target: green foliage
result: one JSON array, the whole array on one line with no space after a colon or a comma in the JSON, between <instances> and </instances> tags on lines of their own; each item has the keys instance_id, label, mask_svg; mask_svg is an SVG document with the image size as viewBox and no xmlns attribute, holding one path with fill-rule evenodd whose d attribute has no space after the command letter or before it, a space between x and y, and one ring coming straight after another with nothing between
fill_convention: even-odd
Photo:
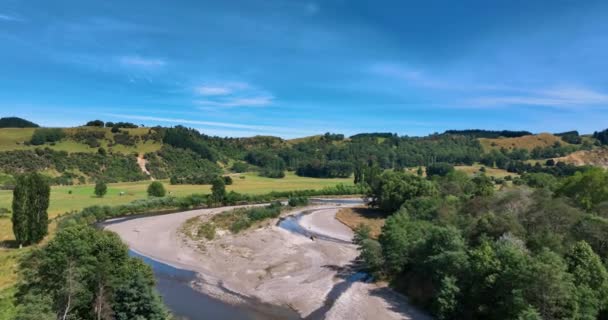
<instances>
[{"instance_id":1,"label":"green foliage","mask_svg":"<svg viewBox=\"0 0 608 320\"><path fill-rule=\"evenodd\" d=\"M244 162L238 161L234 163L231 168L232 171L238 173L243 173L248 171L249 170L249 166Z\"/></svg>"},{"instance_id":2,"label":"green foliage","mask_svg":"<svg viewBox=\"0 0 608 320\"><path fill-rule=\"evenodd\" d=\"M91 120L93 121L88 121L85 125L85 126L98 127L104 127L105 125L104 121L100 120Z\"/></svg>"},{"instance_id":3,"label":"green foliage","mask_svg":"<svg viewBox=\"0 0 608 320\"><path fill-rule=\"evenodd\" d=\"M484 174L483 174L475 176L472 180L472 181L474 185L474 194L478 196L489 196L493 195L494 191L494 184L492 180L487 176Z\"/></svg>"},{"instance_id":4,"label":"green foliage","mask_svg":"<svg viewBox=\"0 0 608 320\"><path fill-rule=\"evenodd\" d=\"M304 196L293 196L288 198L288 205L292 207L303 206L305 206L309 204L309 198Z\"/></svg>"},{"instance_id":5,"label":"green foliage","mask_svg":"<svg viewBox=\"0 0 608 320\"><path fill-rule=\"evenodd\" d=\"M149 280L144 277L141 273L137 273L134 277L126 279L124 284L118 286L114 295L114 304L113 313L116 320L130 320L134 319L149 320L164 320L168 318L168 314L163 305L159 296L149 284Z\"/></svg>"},{"instance_id":6,"label":"green foliage","mask_svg":"<svg viewBox=\"0 0 608 320\"><path fill-rule=\"evenodd\" d=\"M384 211L391 212L397 210L406 201L415 197L430 196L436 194L437 190L433 183L419 176L401 172L396 172L388 171L381 175L376 185L371 186L371 191L369 195L372 199L372 203Z\"/></svg>"},{"instance_id":7,"label":"green foliage","mask_svg":"<svg viewBox=\"0 0 608 320\"><path fill-rule=\"evenodd\" d=\"M88 226L75 226L60 230L46 246L34 251L21 263L20 268L23 275L17 296L17 304L31 310L35 310L40 319L55 319L49 315L65 315L70 319L87 319L94 318L107 319L113 315L118 319L167 319L168 315L153 288L154 282L151 269L140 260L129 257L127 248L115 234L97 230ZM22 319L33 319L27 317L27 313L17 312L23 315Z\"/></svg>"},{"instance_id":8,"label":"green foliage","mask_svg":"<svg viewBox=\"0 0 608 320\"><path fill-rule=\"evenodd\" d=\"M50 143L57 142L61 140L66 136L64 131L59 128L40 128L35 130L30 142L33 145L41 145L48 142Z\"/></svg>"},{"instance_id":9,"label":"green foliage","mask_svg":"<svg viewBox=\"0 0 608 320\"><path fill-rule=\"evenodd\" d=\"M32 173L17 177L17 182L13 193L12 214L13 233L18 244L23 245L27 245L40 242L48 232L48 215L47 210L49 205L50 187L46 179L38 173Z\"/></svg>"},{"instance_id":10,"label":"green foliage","mask_svg":"<svg viewBox=\"0 0 608 320\"><path fill-rule=\"evenodd\" d=\"M592 210L594 206L608 200L608 173L606 170L599 168L593 168L582 172L578 172L574 175L565 179L562 185L557 189L556 194L566 196L572 198L579 206L586 210Z\"/></svg>"},{"instance_id":11,"label":"green foliage","mask_svg":"<svg viewBox=\"0 0 608 320\"><path fill-rule=\"evenodd\" d=\"M415 185L409 175L396 173L384 173L371 185L373 189L399 194L413 194L406 199L392 196L398 204L391 207L397 210L388 217L377 242L368 238L364 229L357 230L355 240L358 245L365 268L377 278L384 278L396 289L408 295L411 300L430 310L438 319L601 319L608 311L608 273L603 262L608 260L608 247L605 240L608 233L608 219L582 210L572 205L569 196L577 203L580 195L603 186L604 170L590 170L566 179L564 185L578 192L554 194L546 182L555 178L541 173L524 177L536 190L526 187L494 192L494 185L490 179L482 175L471 179L456 172L427 181L433 185L435 192L418 194L402 187L383 187L388 185L398 186L406 181L408 185ZM601 212L602 205L594 204L591 209Z\"/></svg>"},{"instance_id":12,"label":"green foliage","mask_svg":"<svg viewBox=\"0 0 608 320\"><path fill-rule=\"evenodd\" d=\"M103 180L107 182L132 181L142 180L146 178L137 163L134 157L117 154L110 154L106 155L93 153L69 153L61 151L55 151L49 148L29 150L23 150L0 152L0 171L15 174L26 172L39 171L49 169L53 169L63 174L75 170L77 170L96 180Z\"/></svg>"},{"instance_id":13,"label":"green foliage","mask_svg":"<svg viewBox=\"0 0 608 320\"><path fill-rule=\"evenodd\" d=\"M95 186L94 192L96 196L101 197L105 196L105 195L107 192L107 187L106 183L102 181L98 181Z\"/></svg>"},{"instance_id":14,"label":"green foliage","mask_svg":"<svg viewBox=\"0 0 608 320\"><path fill-rule=\"evenodd\" d=\"M224 181L225 186L226 185L231 185L233 184L233 180L232 177L228 176L224 176L222 177Z\"/></svg>"},{"instance_id":15,"label":"green foliage","mask_svg":"<svg viewBox=\"0 0 608 320\"><path fill-rule=\"evenodd\" d=\"M324 178L337 178L335 177L347 178L353 173L354 167L351 162L334 160L324 163L317 161L313 161L306 164L296 169L296 175L302 176Z\"/></svg>"},{"instance_id":16,"label":"green foliage","mask_svg":"<svg viewBox=\"0 0 608 320\"><path fill-rule=\"evenodd\" d=\"M21 118L15 117L2 117L4 118L0 118L0 128L35 128L39 127L38 125L30 121Z\"/></svg>"},{"instance_id":17,"label":"green foliage","mask_svg":"<svg viewBox=\"0 0 608 320\"><path fill-rule=\"evenodd\" d=\"M166 193L166 191L163 184L162 183L158 181L153 181L148 187L147 192L148 196L153 197L164 197Z\"/></svg>"},{"instance_id":18,"label":"green foliage","mask_svg":"<svg viewBox=\"0 0 608 320\"><path fill-rule=\"evenodd\" d=\"M165 146L163 146L159 152L145 155L148 162L148 169L151 173L152 177L159 179L170 177L172 184L210 184L221 172L220 168L215 163L203 158L198 154L193 151Z\"/></svg>"},{"instance_id":19,"label":"green foliage","mask_svg":"<svg viewBox=\"0 0 608 320\"><path fill-rule=\"evenodd\" d=\"M216 229L215 224L208 222L204 223L202 223L198 228L198 235L202 235L203 236L208 240L213 240L215 236L216 232Z\"/></svg>"},{"instance_id":20,"label":"green foliage","mask_svg":"<svg viewBox=\"0 0 608 320\"><path fill-rule=\"evenodd\" d=\"M522 180L529 186L535 188L545 188L552 189L556 188L558 182L557 178L550 174L540 172L542 173L527 173L522 176Z\"/></svg>"},{"instance_id":21,"label":"green foliage","mask_svg":"<svg viewBox=\"0 0 608 320\"><path fill-rule=\"evenodd\" d=\"M434 176L440 176L442 177L447 175L454 171L454 167L451 165L447 163L433 163L426 167L426 173L427 177L431 178Z\"/></svg>"},{"instance_id":22,"label":"green foliage","mask_svg":"<svg viewBox=\"0 0 608 320\"><path fill-rule=\"evenodd\" d=\"M594 138L598 140L602 145L608 145L608 129L605 129L605 130L597 132L594 132L593 137Z\"/></svg>"},{"instance_id":23,"label":"green foliage","mask_svg":"<svg viewBox=\"0 0 608 320\"><path fill-rule=\"evenodd\" d=\"M369 225L365 224L360 224L354 231L353 243L354 243L360 246L362 245L363 241L367 239L371 239L371 228Z\"/></svg>"},{"instance_id":24,"label":"green foliage","mask_svg":"<svg viewBox=\"0 0 608 320\"><path fill-rule=\"evenodd\" d=\"M217 178L213 180L211 190L212 194L211 195L211 199L212 199L214 203L222 203L226 196L226 192L224 179L221 177L215 177Z\"/></svg>"}]
</instances>

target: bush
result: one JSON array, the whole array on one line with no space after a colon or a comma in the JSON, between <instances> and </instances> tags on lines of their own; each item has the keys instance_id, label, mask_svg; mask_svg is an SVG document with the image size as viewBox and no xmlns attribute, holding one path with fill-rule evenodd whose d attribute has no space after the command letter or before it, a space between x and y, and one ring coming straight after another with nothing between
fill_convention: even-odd
<instances>
[{"instance_id":1,"label":"bush","mask_svg":"<svg viewBox=\"0 0 608 320\"><path fill-rule=\"evenodd\" d=\"M292 196L294 197L289 197L288 201L288 205L292 207L300 206L304 206L308 205L309 201L308 197L300 196Z\"/></svg>"},{"instance_id":2,"label":"bush","mask_svg":"<svg viewBox=\"0 0 608 320\"><path fill-rule=\"evenodd\" d=\"M426 169L426 173L427 177L440 176L442 177L447 175L453 171L454 171L454 167L451 165L447 163L436 163L429 165Z\"/></svg>"},{"instance_id":3,"label":"bush","mask_svg":"<svg viewBox=\"0 0 608 320\"><path fill-rule=\"evenodd\" d=\"M65 134L63 130L58 128L40 128L35 130L30 142L33 145L41 145L47 142L55 142L59 141L65 137Z\"/></svg>"},{"instance_id":4,"label":"bush","mask_svg":"<svg viewBox=\"0 0 608 320\"><path fill-rule=\"evenodd\" d=\"M95 195L96 195L101 198L102 197L107 193L107 187L106 183L102 181L98 181L95 186L95 190L94 191Z\"/></svg>"},{"instance_id":5,"label":"bush","mask_svg":"<svg viewBox=\"0 0 608 320\"><path fill-rule=\"evenodd\" d=\"M232 185L233 183L233 179L229 176L223 176L225 186L226 185Z\"/></svg>"},{"instance_id":6,"label":"bush","mask_svg":"<svg viewBox=\"0 0 608 320\"><path fill-rule=\"evenodd\" d=\"M203 236L208 240L213 240L215 236L216 232L216 228L214 224L209 222L208 222L201 224L198 229L198 235Z\"/></svg>"},{"instance_id":7,"label":"bush","mask_svg":"<svg viewBox=\"0 0 608 320\"><path fill-rule=\"evenodd\" d=\"M246 162L235 162L232 166L231 170L236 173L242 173L248 171L249 167Z\"/></svg>"},{"instance_id":8,"label":"bush","mask_svg":"<svg viewBox=\"0 0 608 320\"><path fill-rule=\"evenodd\" d=\"M153 197L164 197L166 193L166 191L163 184L162 183L158 181L153 181L149 186L147 190L148 196Z\"/></svg>"}]
</instances>

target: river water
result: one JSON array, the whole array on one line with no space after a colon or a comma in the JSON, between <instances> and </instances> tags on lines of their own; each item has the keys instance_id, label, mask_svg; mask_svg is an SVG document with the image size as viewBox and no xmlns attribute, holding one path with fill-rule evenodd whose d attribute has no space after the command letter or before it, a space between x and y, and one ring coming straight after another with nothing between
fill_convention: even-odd
<instances>
[{"instance_id":1,"label":"river water","mask_svg":"<svg viewBox=\"0 0 608 320\"><path fill-rule=\"evenodd\" d=\"M140 258L153 269L156 280L156 289L162 297L165 304L177 319L191 320L208 319L252 320L271 319L302 319L294 310L277 306L273 306L252 300L240 305L233 305L207 295L192 288L189 284L196 279L196 272L177 268L147 257L130 250L129 255ZM314 236L320 239L342 243L346 243L345 241L310 232L299 225L299 218L311 212L303 212L297 215L284 218L279 221L278 226L290 231L307 237ZM363 200L347 199L336 200L320 199L314 199L310 202L319 203L335 203L344 204L363 203ZM322 318L325 312L320 312L308 318L318 319ZM341 292L345 289L341 288L336 292ZM319 309L326 309L330 306L326 306Z\"/></svg>"}]
</instances>

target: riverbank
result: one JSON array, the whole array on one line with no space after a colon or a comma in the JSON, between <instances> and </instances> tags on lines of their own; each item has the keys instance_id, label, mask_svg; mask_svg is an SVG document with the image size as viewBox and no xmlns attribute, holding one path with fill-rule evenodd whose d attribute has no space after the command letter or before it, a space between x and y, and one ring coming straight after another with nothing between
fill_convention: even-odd
<instances>
[{"instance_id":1,"label":"riverbank","mask_svg":"<svg viewBox=\"0 0 608 320\"><path fill-rule=\"evenodd\" d=\"M297 312L297 317L318 319L331 318L339 319L348 314L361 318L394 319L427 319L413 312L405 300L394 299L389 301L376 294L382 287L353 278L352 265L358 253L356 247L346 241L313 240L300 234L288 231L272 223L259 229L245 231L235 235L227 233L212 241L194 241L180 234L180 227L188 218L199 217L204 220L222 211L234 209L226 208L195 210L160 216L144 217L111 224L107 229L117 232L131 248L141 254L171 265L196 272L198 277L190 284L196 289L206 294L237 305L243 303L280 306ZM302 217L302 226L317 233L341 240L350 240L353 232L335 219L335 213L344 205L325 204L311 206L287 214L293 215L303 211L311 212ZM286 318L284 314L276 318Z\"/></svg>"}]
</instances>

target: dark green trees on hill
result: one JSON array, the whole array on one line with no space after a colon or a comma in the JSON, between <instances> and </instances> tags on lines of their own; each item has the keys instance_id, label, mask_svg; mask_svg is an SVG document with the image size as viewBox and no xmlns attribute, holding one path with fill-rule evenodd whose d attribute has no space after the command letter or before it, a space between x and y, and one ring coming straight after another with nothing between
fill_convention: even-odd
<instances>
[{"instance_id":1,"label":"dark green trees on hill","mask_svg":"<svg viewBox=\"0 0 608 320\"><path fill-rule=\"evenodd\" d=\"M0 118L0 128L34 128L38 127L38 125L30 121L21 118L15 117L3 117L5 118Z\"/></svg>"},{"instance_id":2,"label":"dark green trees on hill","mask_svg":"<svg viewBox=\"0 0 608 320\"><path fill-rule=\"evenodd\" d=\"M63 130L58 128L40 128L36 129L30 141L31 145L41 145L47 142L51 143L60 141L62 139L66 136Z\"/></svg>"},{"instance_id":3,"label":"dark green trees on hill","mask_svg":"<svg viewBox=\"0 0 608 320\"><path fill-rule=\"evenodd\" d=\"M13 202L12 206L13 212L12 220L15 239L19 245L27 245L40 242L48 232L48 215L47 210L49 205L50 187L45 178L39 174L35 173L24 175L17 177L15 188L13 192Z\"/></svg>"}]
</instances>

